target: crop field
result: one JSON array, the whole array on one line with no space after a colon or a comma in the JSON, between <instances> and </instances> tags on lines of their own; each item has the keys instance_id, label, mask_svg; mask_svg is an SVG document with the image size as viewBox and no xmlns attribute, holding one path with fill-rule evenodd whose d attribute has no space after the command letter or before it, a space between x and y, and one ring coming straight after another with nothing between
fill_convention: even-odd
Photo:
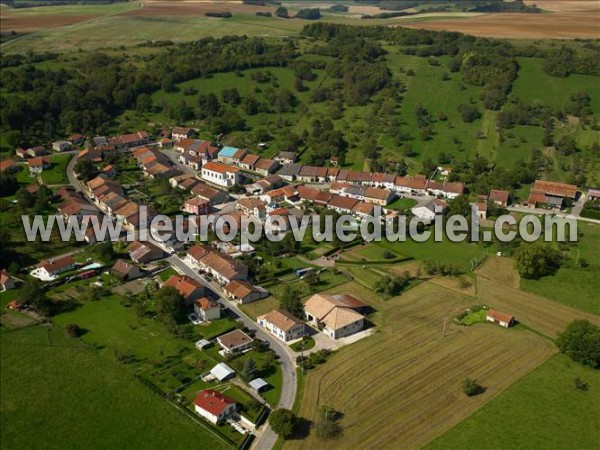
<instances>
[{"instance_id":1,"label":"crop field","mask_svg":"<svg viewBox=\"0 0 600 450\"><path fill-rule=\"evenodd\" d=\"M3 448L64 448L66 435L70 442L85 443L85 447L92 449L121 448L126 441L129 448L192 448L200 441L212 449L225 449L229 446L183 415L135 379L131 373L76 340L66 338L62 327L57 327L49 332L42 325L1 334L1 382L2 394L0 404Z\"/></svg>"},{"instance_id":2,"label":"crop field","mask_svg":"<svg viewBox=\"0 0 600 450\"><path fill-rule=\"evenodd\" d=\"M477 291L479 300L484 303L505 313L511 314L520 322L551 338L555 338L558 333L564 330L567 324L576 319L586 319L595 324L600 324L600 316L579 310L561 303L553 301L539 295L533 294L507 285L504 281L508 276L509 272L514 270L511 260L505 259L491 258L484 263L484 267L491 265L483 270L488 276L478 273L477 280Z\"/></svg>"},{"instance_id":3,"label":"crop field","mask_svg":"<svg viewBox=\"0 0 600 450\"><path fill-rule=\"evenodd\" d=\"M468 418L427 446L425 450L448 449L478 450L484 448L509 448L517 450L539 449L552 447L567 450L596 449L600 440L600 409L598 401L600 386L600 372L571 361L566 355L556 355L528 374ZM589 391L577 390L573 388L573 381L577 376L589 384ZM535 426L532 426L532 418L535 418Z\"/></svg>"},{"instance_id":4,"label":"crop field","mask_svg":"<svg viewBox=\"0 0 600 450\"><path fill-rule=\"evenodd\" d=\"M307 376L299 415L310 420L314 419L315 408L320 405L327 405L344 414L340 422L344 432L334 441L321 441L312 432L304 441L288 441L283 448L349 448L382 448L394 441L396 448L418 448L449 429L500 393L514 382L549 358L556 350L550 341L526 330L507 330L487 324L463 327L454 324L451 319L468 304L460 295L429 283L424 283L398 298L372 304L383 315L384 321L374 335L338 352L324 365L310 371ZM476 378L486 389L485 393L470 398L461 393L460 382L466 377ZM442 336L445 320L449 321Z\"/></svg>"}]
</instances>

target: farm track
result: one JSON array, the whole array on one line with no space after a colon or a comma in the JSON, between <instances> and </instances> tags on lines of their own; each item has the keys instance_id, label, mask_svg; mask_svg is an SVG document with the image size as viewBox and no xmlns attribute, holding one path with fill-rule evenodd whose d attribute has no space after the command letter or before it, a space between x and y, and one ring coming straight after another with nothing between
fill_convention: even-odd
<instances>
[{"instance_id":1,"label":"farm track","mask_svg":"<svg viewBox=\"0 0 600 450\"><path fill-rule=\"evenodd\" d=\"M328 405L343 413L342 425L344 430L342 437L327 443L327 448L417 448L449 429L556 352L552 342L528 331L520 330L508 331L487 325L460 327L451 322L452 317L466 306L461 295L429 283L424 283L402 296L379 305L385 316L385 323L379 332L347 349L343 349L326 364L310 372L307 377L300 415L313 420L316 405ZM488 388L485 394L472 398L462 395L459 382L466 376L475 378ZM322 448L323 442L311 434L305 441L287 441L286 448ZM449 318L445 337L442 336L443 322Z\"/></svg>"}]
</instances>

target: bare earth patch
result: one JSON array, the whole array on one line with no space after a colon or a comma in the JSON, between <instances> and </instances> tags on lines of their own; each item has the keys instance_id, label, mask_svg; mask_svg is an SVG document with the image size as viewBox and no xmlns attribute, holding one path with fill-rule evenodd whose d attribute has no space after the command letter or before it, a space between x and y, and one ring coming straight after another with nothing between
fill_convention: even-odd
<instances>
[{"instance_id":1,"label":"bare earth patch","mask_svg":"<svg viewBox=\"0 0 600 450\"><path fill-rule=\"evenodd\" d=\"M31 16L16 16L9 13L7 8L3 8L0 18L0 27L4 33L13 31L20 33L30 32L70 25L86 21L101 16L99 15L79 15L59 16L44 15L29 17Z\"/></svg>"}]
</instances>

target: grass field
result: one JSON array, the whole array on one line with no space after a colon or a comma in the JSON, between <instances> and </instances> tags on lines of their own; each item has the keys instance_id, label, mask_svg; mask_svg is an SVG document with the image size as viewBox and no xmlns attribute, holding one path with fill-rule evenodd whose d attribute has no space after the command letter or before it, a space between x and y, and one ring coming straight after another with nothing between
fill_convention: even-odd
<instances>
[{"instance_id":1,"label":"grass field","mask_svg":"<svg viewBox=\"0 0 600 450\"><path fill-rule=\"evenodd\" d=\"M492 257L483 264L487 275L477 275L477 290L479 301L503 312L513 315L520 322L553 339L556 338L557 333L562 332L568 323L576 319L587 319L593 323L600 324L600 316L571 307L553 300L512 287L505 280L514 273L514 266L510 259ZM566 291L563 295L568 295L570 291Z\"/></svg>"},{"instance_id":2,"label":"grass field","mask_svg":"<svg viewBox=\"0 0 600 450\"><path fill-rule=\"evenodd\" d=\"M67 167L73 155L67 154L61 155L56 155L51 158L51 167L41 173L41 177L44 183L50 185L55 185L68 184Z\"/></svg>"},{"instance_id":3,"label":"grass field","mask_svg":"<svg viewBox=\"0 0 600 450\"><path fill-rule=\"evenodd\" d=\"M76 340L66 338L63 329L58 327L49 333L41 325L2 334L0 340L2 398L1 402L2 446L6 448L64 448L67 435L69 445L94 449L122 448L124 441L131 448L173 448L182 449L197 446L200 440L208 447L216 449L229 448L226 444L180 413L161 398L138 382L128 371L96 353Z\"/></svg>"},{"instance_id":4,"label":"grass field","mask_svg":"<svg viewBox=\"0 0 600 450\"><path fill-rule=\"evenodd\" d=\"M465 450L510 448L516 450L553 448L567 450L596 449L600 440L600 408L599 404L600 372L573 362L563 355L557 355L525 376L471 416L424 448L428 450L457 449ZM574 390L573 381L577 376L589 384L589 392Z\"/></svg>"},{"instance_id":5,"label":"grass field","mask_svg":"<svg viewBox=\"0 0 600 450\"><path fill-rule=\"evenodd\" d=\"M468 327L460 327L449 322L443 338L442 331L444 322L468 305L458 294L425 282L398 298L382 302L369 297L378 311L374 320L378 326L374 335L339 351L324 365L310 371L307 375L299 414L311 421L318 405L327 405L344 414L340 422L344 432L336 440L322 441L312 433L304 441L287 441L284 448L357 448L381 448L393 442L395 448L418 448L455 425L552 355L556 350L551 342L528 331L520 330L506 330L485 324ZM460 383L464 377L477 378L487 389L484 394L469 399L461 392Z\"/></svg>"}]
</instances>

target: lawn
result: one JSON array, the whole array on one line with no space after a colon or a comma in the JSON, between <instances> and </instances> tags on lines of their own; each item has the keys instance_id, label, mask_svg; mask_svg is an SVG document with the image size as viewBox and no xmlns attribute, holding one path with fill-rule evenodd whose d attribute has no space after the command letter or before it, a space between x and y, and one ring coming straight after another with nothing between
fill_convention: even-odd
<instances>
[{"instance_id":1,"label":"lawn","mask_svg":"<svg viewBox=\"0 0 600 450\"><path fill-rule=\"evenodd\" d=\"M395 200L386 206L387 209L397 210L398 211L405 212L409 210L413 207L419 203L415 200L410 198L406 198L402 197L404 198L399 198Z\"/></svg>"},{"instance_id":2,"label":"lawn","mask_svg":"<svg viewBox=\"0 0 600 450\"><path fill-rule=\"evenodd\" d=\"M429 283L424 283L398 297L383 301L372 296L368 299L356 292L377 310L373 318L376 325L375 334L352 345L339 350L323 365L307 373L299 415L313 421L317 405L327 405L344 414L340 424L344 430L335 442L335 448L383 448L391 442L402 443L403 448L418 448L457 424L547 359L556 352L555 346L548 340L526 330L510 330L489 326L461 327L449 321L442 337L443 322L468 306L462 295ZM466 376L478 379L487 389L484 394L471 398L465 396L460 389L461 380ZM328 444L312 432L304 441L286 441L284 448L323 448Z\"/></svg>"},{"instance_id":3,"label":"lawn","mask_svg":"<svg viewBox=\"0 0 600 450\"><path fill-rule=\"evenodd\" d=\"M67 170L67 166L73 155L69 154L63 154L51 157L51 167L45 170L41 173L41 177L45 184L51 185L55 185L68 184Z\"/></svg>"},{"instance_id":4,"label":"lawn","mask_svg":"<svg viewBox=\"0 0 600 450\"><path fill-rule=\"evenodd\" d=\"M557 355L518 381L474 414L425 447L427 450L444 449L477 449L488 448L535 449L552 448L565 450L596 449L600 440L600 405L598 399L600 388L600 372L573 362L565 355ZM573 380L578 377L589 384L589 392L574 389Z\"/></svg>"},{"instance_id":5,"label":"lawn","mask_svg":"<svg viewBox=\"0 0 600 450\"><path fill-rule=\"evenodd\" d=\"M168 267L168 268L160 272L159 275L160 280L163 282L167 281L170 277L174 275L178 275L178 273L174 268L170 267Z\"/></svg>"},{"instance_id":6,"label":"lawn","mask_svg":"<svg viewBox=\"0 0 600 450\"><path fill-rule=\"evenodd\" d=\"M79 341L67 338L61 327L57 327L48 333L44 327L39 326L6 333L1 335L1 380L2 394L0 404L3 448L72 448L83 447L92 449L121 448L126 441L129 448L170 448L183 449L197 446L199 441L211 449L224 449L230 446L187 418L150 390L138 382L129 371L91 350Z\"/></svg>"}]
</instances>

